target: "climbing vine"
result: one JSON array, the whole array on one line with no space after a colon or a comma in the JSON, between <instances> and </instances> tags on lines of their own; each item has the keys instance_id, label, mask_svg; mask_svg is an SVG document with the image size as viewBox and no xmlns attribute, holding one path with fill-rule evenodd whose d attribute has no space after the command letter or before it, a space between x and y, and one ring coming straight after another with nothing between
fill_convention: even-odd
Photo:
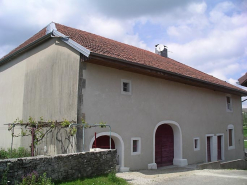
<instances>
[{"instance_id":1,"label":"climbing vine","mask_svg":"<svg viewBox=\"0 0 247 185\"><path fill-rule=\"evenodd\" d=\"M39 121L37 121L33 118L30 116L27 122L22 121L18 117L13 123L8 125L8 130L13 132L12 133L12 137L20 137L31 136L32 140L30 148L31 148L32 155L34 155L34 150L43 138L54 130L57 129L56 139L60 142L62 143L62 139L58 139L58 133L62 130L60 129L65 129L66 133L66 135L73 136L76 134L77 130L75 127L69 128L69 132L64 128L68 128L71 123L75 123L75 121L69 121L65 119L61 122L48 120L49 121L44 121L44 120L41 116ZM21 126L21 131L19 134L15 134L13 129L17 126ZM66 139L70 142L69 136L65 136L64 139Z\"/></svg>"},{"instance_id":2,"label":"climbing vine","mask_svg":"<svg viewBox=\"0 0 247 185\"><path fill-rule=\"evenodd\" d=\"M46 136L50 133L56 130L56 134L55 135L57 143L58 141L61 145L61 149L63 153L66 152L70 145L73 149L73 145L71 141L71 137L69 136L74 136L77 132L77 128L78 127L91 128L92 126L87 123L83 118L80 126L78 123L76 128L75 126L69 127L71 123L76 123L74 120L70 121L66 119L63 119L63 121L53 121L49 120L45 122L42 116L39 121L37 121L33 118L30 116L27 122L22 121L18 117L12 124L8 124L8 130L13 132L12 133L12 137L21 137L30 136L32 137L32 141L30 146L31 150L32 156L34 155L34 150L37 146L44 138ZM21 131L18 135L14 133L14 129L17 125L21 127ZM102 129L106 127L106 122L98 122L100 123L95 123L95 125L99 125ZM64 140L67 140L69 144L65 146L63 143ZM65 132L65 135L61 135L61 131L63 128Z\"/></svg>"}]
</instances>

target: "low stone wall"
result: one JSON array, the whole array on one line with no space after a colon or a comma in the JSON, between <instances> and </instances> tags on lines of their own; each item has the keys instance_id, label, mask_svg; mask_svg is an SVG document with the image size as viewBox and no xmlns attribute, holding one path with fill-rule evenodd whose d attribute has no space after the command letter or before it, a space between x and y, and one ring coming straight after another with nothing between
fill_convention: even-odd
<instances>
[{"instance_id":1,"label":"low stone wall","mask_svg":"<svg viewBox=\"0 0 247 185\"><path fill-rule=\"evenodd\" d=\"M197 169L201 169L199 170L206 169L235 169L246 170L247 168L247 161L240 159L239 160L235 160L231 161L221 162L219 161L206 163L200 164L197 165Z\"/></svg>"},{"instance_id":2,"label":"low stone wall","mask_svg":"<svg viewBox=\"0 0 247 185\"><path fill-rule=\"evenodd\" d=\"M117 153L116 150L101 150L94 152L85 152L69 154L62 154L54 156L43 156L23 158L12 159L0 160L0 176L1 178L7 169L7 178L12 184L16 181L20 182L22 179L22 177L34 171L41 175L46 172L47 177L51 177L53 181L71 180L78 179L76 178L87 177L109 173L116 170L116 157Z\"/></svg>"},{"instance_id":3,"label":"low stone wall","mask_svg":"<svg viewBox=\"0 0 247 185\"><path fill-rule=\"evenodd\" d=\"M222 169L237 169L246 170L247 168L247 161L243 160L233 160L235 161L222 162L221 165L220 165Z\"/></svg>"},{"instance_id":4,"label":"low stone wall","mask_svg":"<svg viewBox=\"0 0 247 185\"><path fill-rule=\"evenodd\" d=\"M220 169L220 162L218 161L214 162L212 162L200 164L197 165L197 169L201 169L199 170L206 169Z\"/></svg>"}]
</instances>

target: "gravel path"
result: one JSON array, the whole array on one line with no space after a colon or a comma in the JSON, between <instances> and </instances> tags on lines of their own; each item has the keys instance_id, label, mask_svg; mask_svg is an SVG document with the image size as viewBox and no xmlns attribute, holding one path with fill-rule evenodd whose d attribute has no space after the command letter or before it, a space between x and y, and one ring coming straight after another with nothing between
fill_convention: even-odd
<instances>
[{"instance_id":1,"label":"gravel path","mask_svg":"<svg viewBox=\"0 0 247 185\"><path fill-rule=\"evenodd\" d=\"M188 184L193 185L205 185L209 184L228 185L226 184L235 185L247 185L247 170L196 170L192 168L184 168L174 167L172 168L167 168L155 170L144 170L133 172L117 173L117 176L122 178L126 180L131 184L136 185L160 185L164 184L169 185L184 185Z\"/></svg>"}]
</instances>

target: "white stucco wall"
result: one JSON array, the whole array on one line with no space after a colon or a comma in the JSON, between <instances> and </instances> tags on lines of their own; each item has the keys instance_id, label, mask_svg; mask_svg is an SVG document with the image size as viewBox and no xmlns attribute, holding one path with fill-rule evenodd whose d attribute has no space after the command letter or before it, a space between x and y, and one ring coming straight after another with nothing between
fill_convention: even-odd
<instances>
[{"instance_id":1,"label":"white stucco wall","mask_svg":"<svg viewBox=\"0 0 247 185\"><path fill-rule=\"evenodd\" d=\"M22 56L2 66L0 66L0 89L1 93L0 98L0 134L1 138L0 143L0 148L3 148L10 147L11 141L11 133L7 131L8 128L9 127L3 124L11 123L16 120L15 119L19 118L22 119L23 103L24 85L25 73L26 63L25 59L26 55L22 55ZM18 147L20 144L19 140L14 143L13 147ZM20 131L18 130L20 129L16 128L16 132Z\"/></svg>"},{"instance_id":2,"label":"white stucco wall","mask_svg":"<svg viewBox=\"0 0 247 185\"><path fill-rule=\"evenodd\" d=\"M0 89L1 93L0 100L0 132L1 136L0 147L9 148L11 140L11 134L7 131L7 126L2 125L4 124L13 122L17 117L26 121L30 115L37 120L42 116L46 120L53 120L62 121L64 118L68 120L77 120L77 96L78 82L79 62L80 58L79 53L58 39L54 38L17 57L10 62L0 66ZM20 145L27 146L31 145L27 138L21 140L16 138L14 140L14 147L19 147Z\"/></svg>"},{"instance_id":3,"label":"white stucco wall","mask_svg":"<svg viewBox=\"0 0 247 185\"><path fill-rule=\"evenodd\" d=\"M224 134L224 156L225 160L243 158L243 142L242 127L241 104L240 97L232 95L232 100L233 112L226 112L226 94L221 92L191 86L170 81L110 68L88 63L86 63L86 68L83 72L83 78L86 79L86 88L83 89L83 102L82 109L88 123L93 124L102 121L112 126L112 132L118 137L112 138L124 146L124 150L119 151L124 157L123 167L130 167L132 170L137 169L146 169L149 163L153 163L154 156L153 146L154 142L153 137L156 126L162 122L167 123L168 120L179 125L181 131L182 155L182 159L187 159L189 164L195 163L206 162L206 134L212 134L215 136L220 133ZM77 116L77 97L79 62L79 53L62 42L60 42L56 39L52 39L16 58L11 62L4 65L0 66L0 89L1 91L0 102L0 133L5 139L0 141L0 147L10 147L11 136L7 129L3 124L12 122L18 117L25 120L30 116L38 119L42 115L44 119L57 120L64 118L71 120L76 120ZM89 150L89 146L95 132L99 134L103 132L108 132L107 128L92 128L86 130L85 138L86 150ZM228 140L227 129L230 124L234 125L235 145L235 149L228 150ZM131 155L131 138L141 138L141 152L137 155ZM131 80L131 87L132 91L131 95L121 94L121 79ZM193 138L200 138L200 151L194 151L193 145ZM14 142L14 147L25 145L28 141L15 139ZM53 153L60 153L58 149L54 149ZM52 140L49 145L53 145Z\"/></svg>"},{"instance_id":4,"label":"white stucco wall","mask_svg":"<svg viewBox=\"0 0 247 185\"><path fill-rule=\"evenodd\" d=\"M202 162L206 162L206 134L213 134L224 133L225 160L229 160L239 158L243 158L243 142L241 112L241 104L240 97L232 95L233 103L233 112L226 112L226 94L221 92L191 86L174 82L142 75L115 69L87 63L87 67L84 73L84 77L86 80L86 87L84 91L84 99L83 110L85 113L87 122L92 124L103 121L112 126L112 131L118 134L122 137L124 144L125 166L134 169L145 169L149 163L153 163L153 134L155 126L162 121L171 120L179 124L182 134L182 158L187 159L189 164ZM235 125L235 149L229 151L227 145L228 141L227 128L229 124ZM131 137L141 137L141 155L131 155ZM121 79L131 80L132 84L132 95L121 95ZM85 141L87 149L94 132L106 132L107 129L96 128L86 129L86 139ZM193 138L200 137L200 151L194 151L193 144Z\"/></svg>"}]
</instances>

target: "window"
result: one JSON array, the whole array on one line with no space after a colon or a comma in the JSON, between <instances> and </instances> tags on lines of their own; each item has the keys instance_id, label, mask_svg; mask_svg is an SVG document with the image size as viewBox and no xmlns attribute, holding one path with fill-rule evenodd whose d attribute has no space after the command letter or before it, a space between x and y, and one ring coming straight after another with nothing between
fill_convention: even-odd
<instances>
[{"instance_id":1,"label":"window","mask_svg":"<svg viewBox=\"0 0 247 185\"><path fill-rule=\"evenodd\" d=\"M226 98L226 109L228 112L232 112L232 99L230 95L227 95Z\"/></svg>"},{"instance_id":2,"label":"window","mask_svg":"<svg viewBox=\"0 0 247 185\"><path fill-rule=\"evenodd\" d=\"M124 94L131 95L131 81L130 80L126 80L122 79L121 82L121 94Z\"/></svg>"},{"instance_id":3,"label":"window","mask_svg":"<svg viewBox=\"0 0 247 185\"><path fill-rule=\"evenodd\" d=\"M228 125L228 149L230 150L235 148L234 132L234 126L232 125Z\"/></svg>"},{"instance_id":4,"label":"window","mask_svg":"<svg viewBox=\"0 0 247 185\"><path fill-rule=\"evenodd\" d=\"M131 155L137 155L141 153L141 139L137 137L133 138L131 138Z\"/></svg>"},{"instance_id":5,"label":"window","mask_svg":"<svg viewBox=\"0 0 247 185\"><path fill-rule=\"evenodd\" d=\"M194 145L194 151L196 151L200 150L200 139L199 138L195 138L193 139Z\"/></svg>"},{"instance_id":6,"label":"window","mask_svg":"<svg viewBox=\"0 0 247 185\"><path fill-rule=\"evenodd\" d=\"M138 140L133 140L133 152L137 152L138 142Z\"/></svg>"},{"instance_id":7,"label":"window","mask_svg":"<svg viewBox=\"0 0 247 185\"><path fill-rule=\"evenodd\" d=\"M233 129L229 129L229 146L233 146L232 139L232 137Z\"/></svg>"}]
</instances>

